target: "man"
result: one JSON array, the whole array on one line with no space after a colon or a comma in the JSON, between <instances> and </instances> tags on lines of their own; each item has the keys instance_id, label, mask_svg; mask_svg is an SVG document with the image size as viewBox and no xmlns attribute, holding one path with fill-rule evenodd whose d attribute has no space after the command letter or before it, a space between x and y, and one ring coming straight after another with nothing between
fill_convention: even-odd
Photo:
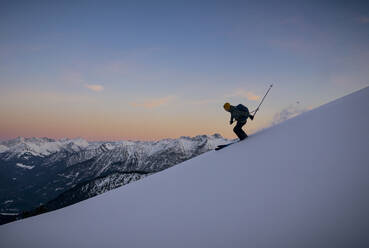
<instances>
[{"instance_id":1,"label":"man","mask_svg":"<svg viewBox=\"0 0 369 248\"><path fill-rule=\"evenodd\" d=\"M247 118L249 118L253 121L254 116L250 114L248 108L241 104L234 106L230 105L230 103L226 102L223 107L226 111L231 113L230 125L231 124L233 124L234 118L237 122L236 125L233 130L236 134L240 140L242 140L248 137L246 133L242 130L242 127L246 124Z\"/></svg>"}]
</instances>

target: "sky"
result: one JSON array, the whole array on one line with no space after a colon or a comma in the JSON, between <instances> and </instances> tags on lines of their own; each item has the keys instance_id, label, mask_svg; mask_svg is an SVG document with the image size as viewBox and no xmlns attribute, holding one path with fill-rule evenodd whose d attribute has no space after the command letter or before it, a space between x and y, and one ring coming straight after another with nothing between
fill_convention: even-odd
<instances>
[{"instance_id":1,"label":"sky","mask_svg":"<svg viewBox=\"0 0 369 248\"><path fill-rule=\"evenodd\" d=\"M28 137L73 138L80 137L90 140L152 140L219 133L225 137L236 138L229 123L229 115L222 107L226 101L234 105L242 103L251 110L255 109L271 83L274 85L254 120L247 123L246 132L250 134L303 112L365 87L369 86L369 1L167 1L0 1L0 140L21 136Z\"/></svg>"}]
</instances>

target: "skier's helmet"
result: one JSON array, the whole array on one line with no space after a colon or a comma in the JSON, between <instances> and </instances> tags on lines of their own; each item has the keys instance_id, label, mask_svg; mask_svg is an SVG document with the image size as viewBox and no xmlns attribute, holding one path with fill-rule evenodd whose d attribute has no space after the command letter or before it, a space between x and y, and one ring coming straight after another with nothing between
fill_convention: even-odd
<instances>
[{"instance_id":1,"label":"skier's helmet","mask_svg":"<svg viewBox=\"0 0 369 248\"><path fill-rule=\"evenodd\" d=\"M228 103L223 104L225 105L223 106L226 111L229 111L230 109L230 105L231 107L230 103L226 102Z\"/></svg>"}]
</instances>

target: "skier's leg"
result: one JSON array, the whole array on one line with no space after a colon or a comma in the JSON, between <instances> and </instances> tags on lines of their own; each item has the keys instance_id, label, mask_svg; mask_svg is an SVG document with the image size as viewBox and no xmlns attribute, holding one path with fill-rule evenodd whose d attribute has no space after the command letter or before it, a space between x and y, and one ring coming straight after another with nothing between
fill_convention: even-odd
<instances>
[{"instance_id":1,"label":"skier's leg","mask_svg":"<svg viewBox=\"0 0 369 248\"><path fill-rule=\"evenodd\" d=\"M237 122L237 123L233 130L240 140L242 140L246 138L247 138L247 134L242 130L243 124L244 126L246 122Z\"/></svg>"},{"instance_id":2,"label":"skier's leg","mask_svg":"<svg viewBox=\"0 0 369 248\"><path fill-rule=\"evenodd\" d=\"M245 123L241 126L240 133L241 133L241 137L240 140L242 140L248 137L248 136L244 131L242 128L242 127Z\"/></svg>"}]
</instances>

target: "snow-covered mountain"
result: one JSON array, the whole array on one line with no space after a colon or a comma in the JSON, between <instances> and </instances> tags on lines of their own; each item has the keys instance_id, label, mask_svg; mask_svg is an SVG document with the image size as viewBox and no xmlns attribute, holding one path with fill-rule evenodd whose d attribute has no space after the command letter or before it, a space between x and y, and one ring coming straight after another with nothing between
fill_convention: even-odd
<instances>
[{"instance_id":1,"label":"snow-covered mountain","mask_svg":"<svg viewBox=\"0 0 369 248\"><path fill-rule=\"evenodd\" d=\"M31 156L44 157L57 152L64 150L72 152L77 152L87 148L89 144L86 140L82 139L64 139L56 140L48 138L30 138L18 137L18 138L6 141L0 142L0 153L7 152L7 157L4 159L10 159L14 157L20 158L22 157L26 159Z\"/></svg>"},{"instance_id":2,"label":"snow-covered mountain","mask_svg":"<svg viewBox=\"0 0 369 248\"><path fill-rule=\"evenodd\" d=\"M369 218L367 212L369 205L368 191L369 159L369 87L250 136L247 140L218 151L209 152L151 176L68 207L49 213L0 226L0 238L2 246L7 247L90 247L291 247L369 247Z\"/></svg>"},{"instance_id":3,"label":"snow-covered mountain","mask_svg":"<svg viewBox=\"0 0 369 248\"><path fill-rule=\"evenodd\" d=\"M41 204L49 209L56 209L79 201L139 179L151 174L162 170L193 157L213 149L218 145L229 141L217 134L210 136L183 137L176 139L166 139L152 142L134 141L100 142L88 142L82 139L68 139L56 140L45 138L24 138L20 137L12 140L1 142L3 148L0 152L0 213L12 214L34 209Z\"/></svg>"}]
</instances>

